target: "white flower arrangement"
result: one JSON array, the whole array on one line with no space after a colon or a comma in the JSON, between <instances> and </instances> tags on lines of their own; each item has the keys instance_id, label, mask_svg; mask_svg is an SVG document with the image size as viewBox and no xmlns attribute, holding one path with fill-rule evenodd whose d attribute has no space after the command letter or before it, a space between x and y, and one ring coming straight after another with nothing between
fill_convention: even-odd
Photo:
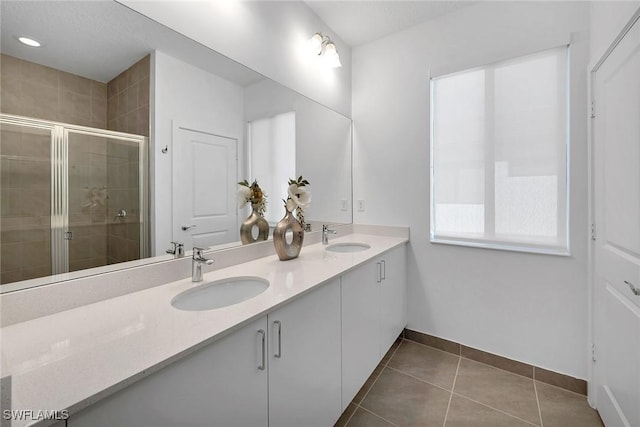
<instances>
[{"instance_id":1,"label":"white flower arrangement","mask_svg":"<svg viewBox=\"0 0 640 427\"><path fill-rule=\"evenodd\" d=\"M311 202L311 192L306 187L306 185L310 185L309 181L300 176L296 179L290 179L288 182L289 185L288 190L288 197L285 203L287 210L292 212L295 208L297 218L303 227L305 226L304 213L304 209L308 208Z\"/></svg>"},{"instance_id":2,"label":"white flower arrangement","mask_svg":"<svg viewBox=\"0 0 640 427\"><path fill-rule=\"evenodd\" d=\"M238 207L240 209L244 208L247 203L251 203L252 206L260 216L263 216L266 211L267 197L258 184L256 179L250 186L247 180L245 180L238 183L237 197Z\"/></svg>"}]
</instances>

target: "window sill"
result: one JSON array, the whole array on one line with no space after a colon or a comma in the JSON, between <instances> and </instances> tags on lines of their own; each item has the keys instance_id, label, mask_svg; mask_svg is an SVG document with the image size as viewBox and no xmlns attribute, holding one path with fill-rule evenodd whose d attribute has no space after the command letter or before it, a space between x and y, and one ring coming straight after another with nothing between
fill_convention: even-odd
<instances>
[{"instance_id":1,"label":"window sill","mask_svg":"<svg viewBox=\"0 0 640 427\"><path fill-rule=\"evenodd\" d=\"M530 247L515 245L507 243L501 243L479 242L442 238L436 238L430 237L430 243L468 247L474 248L496 250L535 254L567 257L571 256L570 251L566 248L536 247Z\"/></svg>"}]
</instances>

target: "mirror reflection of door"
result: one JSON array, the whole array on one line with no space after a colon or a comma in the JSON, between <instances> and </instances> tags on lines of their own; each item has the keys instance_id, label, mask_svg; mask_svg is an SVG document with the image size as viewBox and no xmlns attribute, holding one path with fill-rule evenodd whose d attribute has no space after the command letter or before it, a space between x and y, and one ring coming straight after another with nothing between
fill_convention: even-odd
<instances>
[{"instance_id":1,"label":"mirror reflection of door","mask_svg":"<svg viewBox=\"0 0 640 427\"><path fill-rule=\"evenodd\" d=\"M224 136L204 131L175 126L172 151L173 171L173 241L184 243L186 249L197 247L206 248L212 246L236 241L238 233L238 222L235 191L237 180L237 139L229 136Z\"/></svg>"}]
</instances>

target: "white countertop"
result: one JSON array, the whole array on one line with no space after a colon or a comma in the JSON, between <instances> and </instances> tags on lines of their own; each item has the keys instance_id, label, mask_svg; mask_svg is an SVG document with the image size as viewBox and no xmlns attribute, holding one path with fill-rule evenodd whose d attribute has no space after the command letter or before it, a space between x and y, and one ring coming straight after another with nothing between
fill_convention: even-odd
<instances>
[{"instance_id":1,"label":"white countertop","mask_svg":"<svg viewBox=\"0 0 640 427\"><path fill-rule=\"evenodd\" d=\"M71 415L110 394L154 372L180 358L216 340L299 296L394 247L407 242L407 238L356 234L351 234L333 239L329 243L360 242L371 245L369 250L352 253L329 253L322 244L305 246L297 259L283 262L271 256L207 273L202 283L238 276L257 276L269 280L270 287L258 296L235 305L208 311L183 311L175 308L169 303L174 296L196 285L189 278L1 328L2 357L0 377L11 375L11 410L68 410ZM29 421L14 421L12 426L31 425ZM37 425L53 424L46 421Z\"/></svg>"}]
</instances>

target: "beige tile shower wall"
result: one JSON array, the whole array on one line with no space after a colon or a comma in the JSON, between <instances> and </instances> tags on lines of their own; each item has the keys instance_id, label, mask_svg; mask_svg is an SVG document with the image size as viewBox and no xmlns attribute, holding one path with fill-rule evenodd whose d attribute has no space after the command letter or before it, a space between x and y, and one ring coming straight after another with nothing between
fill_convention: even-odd
<instances>
[{"instance_id":1,"label":"beige tile shower wall","mask_svg":"<svg viewBox=\"0 0 640 427\"><path fill-rule=\"evenodd\" d=\"M114 139L107 144L107 180L109 191L107 206L109 217L109 223L107 229L107 263L111 264L138 259L140 255L140 244L138 151L137 146L128 145ZM108 83L108 128L113 130L149 136L150 56L146 56ZM115 217L120 210L126 211L127 216L123 218Z\"/></svg>"},{"instance_id":2,"label":"beige tile shower wall","mask_svg":"<svg viewBox=\"0 0 640 427\"><path fill-rule=\"evenodd\" d=\"M107 83L108 104L108 129L141 135L149 137L149 102L150 80L150 56L148 55Z\"/></svg>"},{"instance_id":3,"label":"beige tile shower wall","mask_svg":"<svg viewBox=\"0 0 640 427\"><path fill-rule=\"evenodd\" d=\"M107 85L103 83L3 54L0 57L0 111L5 113L105 129L107 125Z\"/></svg>"}]
</instances>

